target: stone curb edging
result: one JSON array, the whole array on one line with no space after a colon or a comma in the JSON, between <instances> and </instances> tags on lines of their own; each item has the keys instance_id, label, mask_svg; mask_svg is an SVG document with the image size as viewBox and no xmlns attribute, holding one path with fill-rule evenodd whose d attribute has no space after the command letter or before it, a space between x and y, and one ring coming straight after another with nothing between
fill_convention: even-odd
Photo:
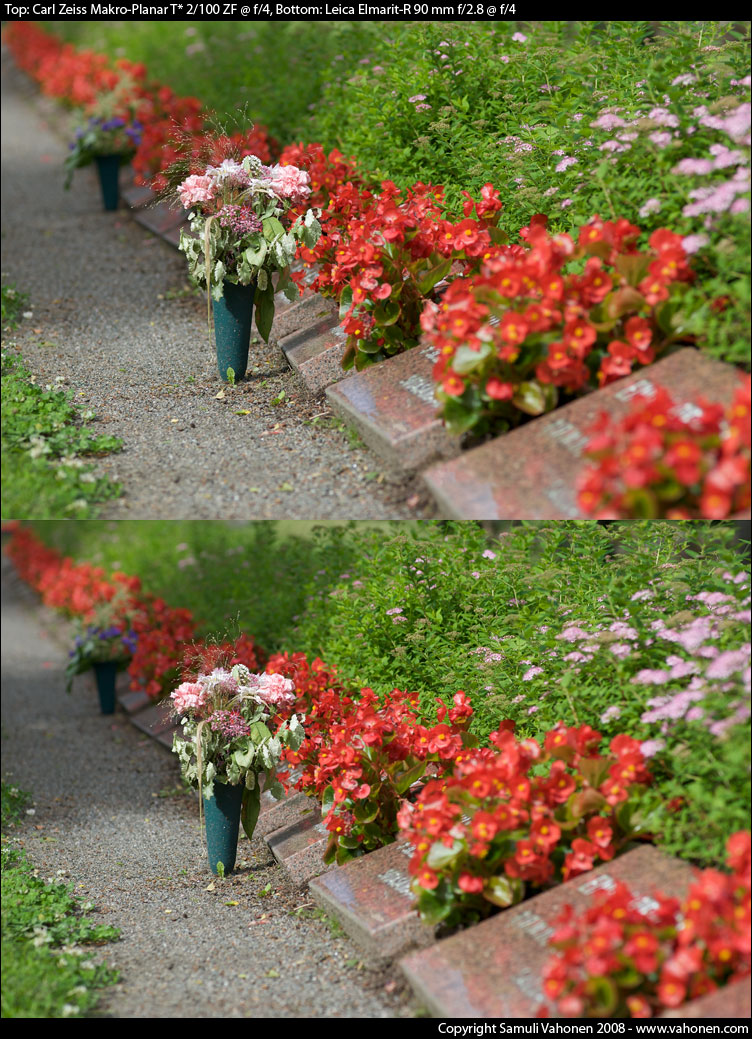
<instances>
[{"instance_id":1,"label":"stone curb edging","mask_svg":"<svg viewBox=\"0 0 752 1039\"><path fill-rule=\"evenodd\" d=\"M576 502L576 477L582 466L588 428L601 410L618 417L626 413L630 399L637 394L654 395L657 383L666 387L678 403L678 410L689 415L699 393L728 406L740 377L735 366L709 358L693 348L683 348L643 369L473 449L461 451L459 438L448 434L437 414L432 371L437 355L433 347L421 346L385 360L361 372L344 372L340 364L345 350L345 334L337 322L337 305L332 301L308 292L295 303L278 293L274 329L281 351L309 394L325 393L332 410L356 431L368 447L395 471L418 475L443 519L555 519L584 518ZM150 190L132 185L120 191L136 220L172 246L177 246L180 229L186 227L185 214L167 209L164 203L149 208ZM730 518L749 518L749 510Z\"/></svg>"}]
</instances>

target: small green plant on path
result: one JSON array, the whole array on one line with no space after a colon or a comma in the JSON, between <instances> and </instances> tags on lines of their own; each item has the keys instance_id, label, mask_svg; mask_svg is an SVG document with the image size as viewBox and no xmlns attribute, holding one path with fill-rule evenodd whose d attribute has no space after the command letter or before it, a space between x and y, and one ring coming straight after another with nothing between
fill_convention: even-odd
<instances>
[{"instance_id":1,"label":"small green plant on path","mask_svg":"<svg viewBox=\"0 0 752 1039\"><path fill-rule=\"evenodd\" d=\"M122 441L116 437L93 433L89 426L93 413L79 411L73 406L70 393L59 385L39 386L14 347L2 345L2 442L3 518L15 518L32 514L41 519L70 515L86 519L95 514L97 505L120 494L120 485L98 472L92 458L121 449ZM2 328L11 330L16 327L28 297L11 286L2 286Z\"/></svg>"},{"instance_id":2,"label":"small green plant on path","mask_svg":"<svg viewBox=\"0 0 752 1039\"><path fill-rule=\"evenodd\" d=\"M101 988L117 981L117 973L82 946L100 944L118 939L120 933L115 927L93 924L86 914L92 904L82 904L73 896L72 886L42 878L27 857L16 833L32 800L30 794L2 781L2 838L1 859L2 881L2 1018L57 1018L82 1016L96 1006Z\"/></svg>"},{"instance_id":3,"label":"small green plant on path","mask_svg":"<svg viewBox=\"0 0 752 1039\"><path fill-rule=\"evenodd\" d=\"M28 295L19 291L14 285L6 284L2 286L2 305L1 314L2 326L4 330L11 330L17 327L24 307L28 302Z\"/></svg>"}]
</instances>

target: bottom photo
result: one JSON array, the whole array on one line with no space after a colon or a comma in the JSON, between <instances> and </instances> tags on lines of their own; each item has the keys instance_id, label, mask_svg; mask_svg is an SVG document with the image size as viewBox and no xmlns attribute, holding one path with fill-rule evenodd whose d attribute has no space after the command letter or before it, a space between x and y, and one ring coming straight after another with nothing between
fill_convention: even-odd
<instances>
[{"instance_id":1,"label":"bottom photo","mask_svg":"<svg viewBox=\"0 0 752 1039\"><path fill-rule=\"evenodd\" d=\"M463 1019L475 1035L524 1019L750 1018L750 526L748 521L420 521L386 522L69 520L6 523L2 534L2 1016L26 1018L393 1018L436 1033L464 1034L434 1020Z\"/></svg>"}]
</instances>

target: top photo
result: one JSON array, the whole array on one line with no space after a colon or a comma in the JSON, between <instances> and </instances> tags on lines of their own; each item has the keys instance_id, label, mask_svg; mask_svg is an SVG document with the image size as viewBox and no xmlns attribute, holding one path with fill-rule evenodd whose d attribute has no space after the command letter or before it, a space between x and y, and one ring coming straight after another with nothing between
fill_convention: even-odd
<instances>
[{"instance_id":1,"label":"top photo","mask_svg":"<svg viewBox=\"0 0 752 1039\"><path fill-rule=\"evenodd\" d=\"M727 21L516 21L479 5L476 20L281 20L272 13L218 20L7 20L2 28L2 519L359 520L742 519L750 516L750 22Z\"/></svg>"}]
</instances>

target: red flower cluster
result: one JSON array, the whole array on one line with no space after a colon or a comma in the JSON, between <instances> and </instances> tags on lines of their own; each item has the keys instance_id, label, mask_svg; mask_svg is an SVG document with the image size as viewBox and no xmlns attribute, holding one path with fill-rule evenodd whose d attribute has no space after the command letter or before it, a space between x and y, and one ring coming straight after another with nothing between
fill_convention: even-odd
<instances>
[{"instance_id":1,"label":"red flower cluster","mask_svg":"<svg viewBox=\"0 0 752 1039\"><path fill-rule=\"evenodd\" d=\"M209 132L208 114L198 98L177 96L168 86L146 81L146 68L121 58L113 64L106 56L79 50L62 42L34 23L16 22L7 28L5 39L18 65L37 81L44 93L80 107L91 107L100 95L125 84L131 96L124 95L121 100L129 115L142 125L141 140L132 162L137 183L149 183L157 193L168 186L164 173L177 158L204 156ZM230 138L217 138L215 150L221 162L228 144L240 149L240 155L255 154L264 162L271 162L272 150L278 146L260 124L247 134L237 134Z\"/></svg>"},{"instance_id":2,"label":"red flower cluster","mask_svg":"<svg viewBox=\"0 0 752 1039\"><path fill-rule=\"evenodd\" d=\"M163 600L142 592L139 578L115 572L108 580L103 569L86 563L77 563L44 545L29 529L15 525L7 551L22 578L39 592L45 604L85 620L92 619L96 606L124 593L123 608L130 616L130 626L137 636L137 646L128 668L134 690L144 688L151 697L159 698L178 674L185 644L191 641L195 633L195 626L190 610L170 608Z\"/></svg>"},{"instance_id":3,"label":"red flower cluster","mask_svg":"<svg viewBox=\"0 0 752 1039\"><path fill-rule=\"evenodd\" d=\"M664 388L659 388L653 397L636 396L623 420L615 421L603 411L591 430L594 435L584 451L593 464L578 477L578 502L584 513L600 518L664 517L671 519L709 518L719 520L750 506L750 433L751 383L748 375L735 393L731 407L724 413L723 407L700 398L689 417Z\"/></svg>"},{"instance_id":4,"label":"red flower cluster","mask_svg":"<svg viewBox=\"0 0 752 1039\"><path fill-rule=\"evenodd\" d=\"M305 740L298 751L286 751L285 760L300 771L294 786L321 801L325 825L332 835L325 860L341 863L366 851L392 842L398 833L397 816L400 804L411 787L433 766L433 771L446 771L467 742L475 741L465 733L473 710L464 691L456 693L450 709L437 697L439 723L431 727L422 725L417 714L417 697L395 689L381 700L370 688L361 689L357 696L343 692L333 672L317 659L310 666L302 653L289 658L282 654L270 660L267 670L294 678L298 699L294 710L305 715Z\"/></svg>"},{"instance_id":5,"label":"red flower cluster","mask_svg":"<svg viewBox=\"0 0 752 1039\"><path fill-rule=\"evenodd\" d=\"M107 579L103 569L86 563L78 564L68 557L62 557L59 552L44 545L31 530L16 524L10 527L13 536L7 547L7 552L22 578L38 591L44 604L60 610L71 616L79 616L86 620L93 620L95 607L104 602L109 602L119 593L126 592L128 605L135 606L140 590L140 580L117 572Z\"/></svg>"},{"instance_id":6,"label":"red flower cluster","mask_svg":"<svg viewBox=\"0 0 752 1039\"><path fill-rule=\"evenodd\" d=\"M606 754L600 751L601 735L586 725L570 729L561 724L547 734L542 748L534 739L516 739L513 722L506 721L489 737L496 747L470 750L454 755L452 779L427 782L414 805L404 804L398 822L415 849L410 865L412 884L424 920L452 924L487 915L494 906L507 906L522 900L527 882L539 888L590 870L598 860L608 861L633 834L630 819L631 798L651 777L637 741L623 734L613 739Z\"/></svg>"},{"instance_id":7,"label":"red flower cluster","mask_svg":"<svg viewBox=\"0 0 752 1039\"><path fill-rule=\"evenodd\" d=\"M568 234L551 235L545 230L546 217L538 216L519 232L527 245L500 245L484 256L479 274L454 280L439 303L425 308L421 321L428 342L441 353L433 371L448 426L456 431L497 422L505 429L520 422L523 414L537 415L556 407L559 389L570 396L629 374L635 364L649 364L674 338L666 303L677 285L692 279L680 237L663 228L650 237L650 252L638 252L635 242L641 231L626 220L604 221L596 216L580 231L576 244ZM566 272L569 262L585 260L574 271Z\"/></svg>"},{"instance_id":8,"label":"red flower cluster","mask_svg":"<svg viewBox=\"0 0 752 1039\"><path fill-rule=\"evenodd\" d=\"M190 642L195 634L195 624L190 610L170 607L161 599L148 596L139 603L139 612L131 625L137 636L136 650L128 667L132 690L144 689L151 698L159 699L173 686L180 673L185 644Z\"/></svg>"},{"instance_id":9,"label":"red flower cluster","mask_svg":"<svg viewBox=\"0 0 752 1039\"><path fill-rule=\"evenodd\" d=\"M136 82L142 82L146 73L145 66L120 59L113 66L107 57L90 51L75 49L72 45L64 43L34 22L13 22L5 29L4 38L18 65L40 84L43 93L80 107L88 107L95 102L99 94L113 90L123 75Z\"/></svg>"},{"instance_id":10,"label":"red flower cluster","mask_svg":"<svg viewBox=\"0 0 752 1039\"><path fill-rule=\"evenodd\" d=\"M737 832L726 843L731 875L710 869L699 872L684 902L655 893L653 907L647 910L626 885L620 883L611 893L597 895L593 904L579 919L568 905L557 921L558 927L549 942L561 952L544 967L544 991L563 1017L649 1017L750 975L750 832ZM538 1016L548 1016L548 1007L543 1007Z\"/></svg>"},{"instance_id":11,"label":"red flower cluster","mask_svg":"<svg viewBox=\"0 0 752 1039\"><path fill-rule=\"evenodd\" d=\"M344 318L342 325L349 338L345 364L361 367L416 345L420 334L420 317L427 300L433 298L435 286L449 276L475 269L479 261L503 237L496 227L502 202L491 184L485 185L477 202L465 191L464 219L455 224L444 217L443 188L417 182L403 194L391 180L368 186L360 177L353 162L334 150L327 156L320 144L297 145L284 149L281 160L308 170L312 178L313 204L322 207L322 235L314 250L302 249L299 254L306 266L317 271L311 286L315 291L338 298ZM305 279L304 271L297 273L298 282Z\"/></svg>"}]
</instances>

